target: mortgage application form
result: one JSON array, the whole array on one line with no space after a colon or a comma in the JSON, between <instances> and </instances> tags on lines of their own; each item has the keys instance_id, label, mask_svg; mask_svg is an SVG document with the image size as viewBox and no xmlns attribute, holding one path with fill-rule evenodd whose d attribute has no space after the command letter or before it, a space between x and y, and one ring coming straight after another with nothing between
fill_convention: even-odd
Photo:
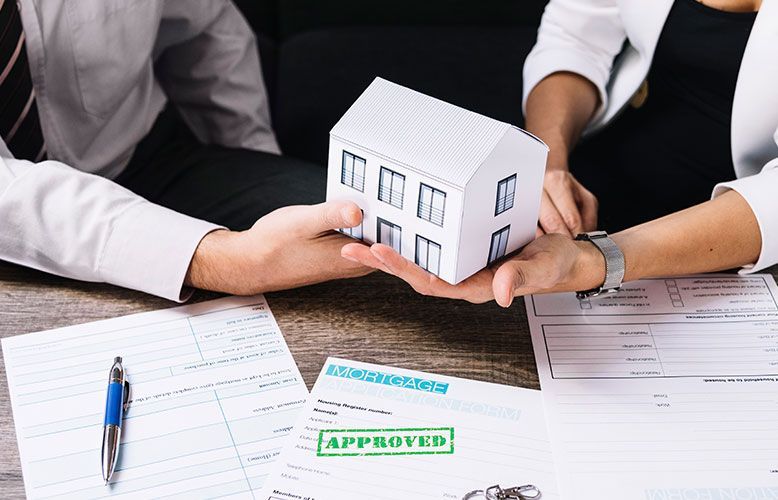
<instances>
[{"instance_id":1,"label":"mortgage application form","mask_svg":"<svg viewBox=\"0 0 778 500\"><path fill-rule=\"evenodd\" d=\"M772 275L709 275L668 279L651 279L627 283L619 294L579 302L573 294L540 295L526 298L526 303L551 438L563 498L609 500L770 500L778 497L778 290Z\"/></svg>"},{"instance_id":2,"label":"mortgage application form","mask_svg":"<svg viewBox=\"0 0 778 500\"><path fill-rule=\"evenodd\" d=\"M283 337L263 297L230 298L3 339L2 344L27 497L37 499L86 498L254 498L254 491L262 485L307 397L307 390ZM108 487L103 484L100 460L108 372L115 356L122 356L131 389L131 400L123 425L118 466Z\"/></svg>"},{"instance_id":3,"label":"mortgage application form","mask_svg":"<svg viewBox=\"0 0 778 500\"><path fill-rule=\"evenodd\" d=\"M305 408L301 413L290 441L276 464L278 469L266 483L261 499L357 500L460 499L470 491L496 485L506 488L531 483L541 489L544 500L559 498L540 396L538 391L339 359L330 357L325 363Z\"/></svg>"}]
</instances>

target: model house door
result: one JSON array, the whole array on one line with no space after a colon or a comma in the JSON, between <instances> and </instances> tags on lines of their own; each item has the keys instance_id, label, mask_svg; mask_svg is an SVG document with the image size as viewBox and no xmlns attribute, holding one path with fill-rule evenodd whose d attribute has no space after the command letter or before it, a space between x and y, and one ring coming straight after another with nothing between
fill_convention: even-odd
<instances>
[{"instance_id":1,"label":"model house door","mask_svg":"<svg viewBox=\"0 0 778 500\"><path fill-rule=\"evenodd\" d=\"M441 246L438 244L421 236L417 235L416 238L416 250L415 263L432 274L439 275L440 269L440 262Z\"/></svg>"},{"instance_id":2,"label":"model house door","mask_svg":"<svg viewBox=\"0 0 778 500\"><path fill-rule=\"evenodd\" d=\"M392 247L396 252L401 253L401 227L385 220L380 218L378 218L377 238L378 242Z\"/></svg>"},{"instance_id":3,"label":"model house door","mask_svg":"<svg viewBox=\"0 0 778 500\"><path fill-rule=\"evenodd\" d=\"M493 233L488 260L488 265L505 255L507 249L507 245L510 232L510 226L507 226Z\"/></svg>"}]
</instances>

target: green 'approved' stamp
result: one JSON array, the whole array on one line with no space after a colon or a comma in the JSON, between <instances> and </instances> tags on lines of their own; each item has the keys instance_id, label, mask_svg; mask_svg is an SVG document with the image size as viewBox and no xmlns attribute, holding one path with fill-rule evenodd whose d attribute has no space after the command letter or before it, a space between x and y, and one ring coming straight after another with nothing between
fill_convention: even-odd
<instances>
[{"instance_id":1,"label":"green 'approved' stamp","mask_svg":"<svg viewBox=\"0 0 778 500\"><path fill-rule=\"evenodd\" d=\"M317 456L365 456L388 455L413 455L454 454L454 427L442 427L440 428L405 428L383 429L320 429L317 450Z\"/></svg>"}]
</instances>

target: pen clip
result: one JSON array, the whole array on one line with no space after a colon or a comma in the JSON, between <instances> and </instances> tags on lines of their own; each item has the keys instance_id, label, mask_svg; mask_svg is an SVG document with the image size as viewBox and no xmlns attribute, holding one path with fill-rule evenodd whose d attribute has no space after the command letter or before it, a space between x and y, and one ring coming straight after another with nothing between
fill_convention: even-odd
<instances>
[{"instance_id":1,"label":"pen clip","mask_svg":"<svg viewBox=\"0 0 778 500\"><path fill-rule=\"evenodd\" d=\"M129 382L125 378L124 382L123 399L123 412L125 412L126 413L129 407L130 395L131 387Z\"/></svg>"}]
</instances>

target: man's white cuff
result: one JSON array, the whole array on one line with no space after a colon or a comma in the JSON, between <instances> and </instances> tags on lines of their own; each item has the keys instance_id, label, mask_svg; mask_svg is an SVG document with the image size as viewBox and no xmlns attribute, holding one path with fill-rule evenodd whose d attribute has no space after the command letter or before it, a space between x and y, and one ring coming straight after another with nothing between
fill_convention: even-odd
<instances>
[{"instance_id":1,"label":"man's white cuff","mask_svg":"<svg viewBox=\"0 0 778 500\"><path fill-rule=\"evenodd\" d=\"M187 216L144 200L131 206L115 221L102 253L99 268L100 278L109 283L159 296L173 301L182 302L188 299L193 291L183 288L184 280L194 253L201 239L208 233L223 227Z\"/></svg>"}]
</instances>

